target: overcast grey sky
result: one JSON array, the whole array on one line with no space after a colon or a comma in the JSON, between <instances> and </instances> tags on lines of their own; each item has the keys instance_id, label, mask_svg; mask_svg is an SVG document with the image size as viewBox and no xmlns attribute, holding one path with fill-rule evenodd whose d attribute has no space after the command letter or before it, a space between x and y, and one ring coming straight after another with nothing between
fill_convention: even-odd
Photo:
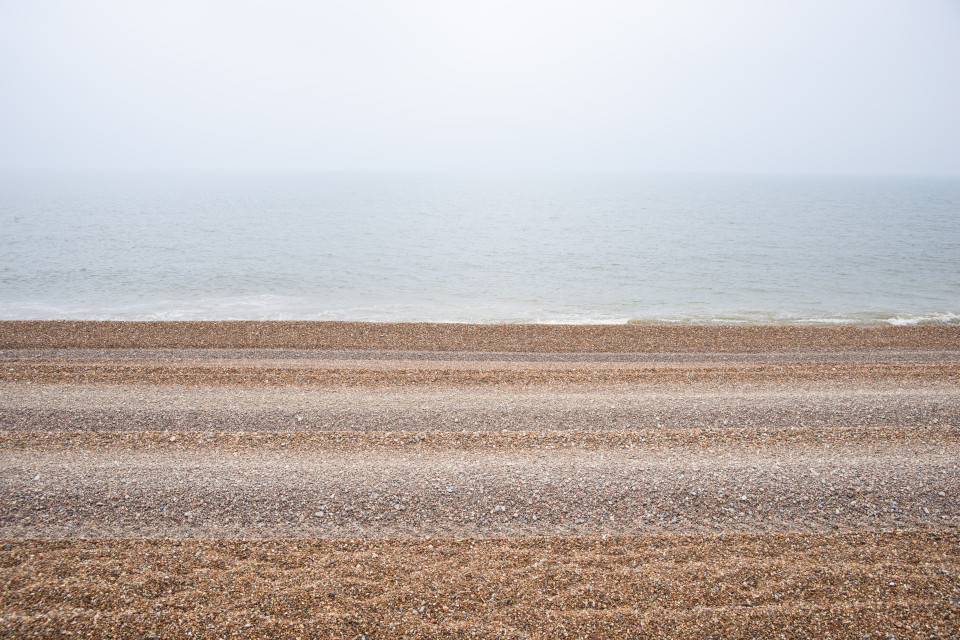
<instances>
[{"instance_id":1,"label":"overcast grey sky","mask_svg":"<svg viewBox=\"0 0 960 640\"><path fill-rule=\"evenodd\" d=\"M0 0L0 168L412 169L582 169L852 173L960 173L960 0L587 0L346 0L162 0Z\"/></svg>"}]
</instances>

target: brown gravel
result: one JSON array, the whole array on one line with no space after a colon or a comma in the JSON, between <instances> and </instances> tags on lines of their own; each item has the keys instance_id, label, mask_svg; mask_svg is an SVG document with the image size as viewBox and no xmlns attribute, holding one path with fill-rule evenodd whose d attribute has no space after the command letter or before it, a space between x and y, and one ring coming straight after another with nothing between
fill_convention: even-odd
<instances>
[{"instance_id":1,"label":"brown gravel","mask_svg":"<svg viewBox=\"0 0 960 640\"><path fill-rule=\"evenodd\" d=\"M200 322L0 321L0 349L84 348L88 349L175 348L309 349L345 351L354 350L465 351L572 353L576 352L707 352L834 351L857 350L956 350L960 344L960 325L843 327L786 326L542 325L246 321Z\"/></svg>"},{"instance_id":2,"label":"brown gravel","mask_svg":"<svg viewBox=\"0 0 960 640\"><path fill-rule=\"evenodd\" d=\"M470 638L541 639L566 638L956 638L960 632L960 539L955 532L845 532L829 534L745 534L574 538L242 541L100 540L21 540L0 544L0 635L7 637L172 638Z\"/></svg>"},{"instance_id":3,"label":"brown gravel","mask_svg":"<svg viewBox=\"0 0 960 640\"><path fill-rule=\"evenodd\" d=\"M867 349L826 351L678 352L657 351L637 352L531 352L483 351L333 350L234 348L175 349L157 348L91 348L31 349L0 349L0 362L7 360L95 360L129 362L160 361L167 363L187 360L193 362L215 361L218 365L231 365L255 362L266 364L276 360L287 366L310 366L323 361L342 363L350 360L412 362L499 362L594 363L608 368L624 363L657 363L661 364L746 362L821 362L825 361L848 362L954 362L960 360L960 351L924 349Z\"/></svg>"},{"instance_id":4,"label":"brown gravel","mask_svg":"<svg viewBox=\"0 0 960 640\"><path fill-rule=\"evenodd\" d=\"M956 637L960 632L960 474L960 327L757 327L457 325L283 322L163 323L0 322L0 636L5 637L385 637L615 638L626 637Z\"/></svg>"},{"instance_id":5,"label":"brown gravel","mask_svg":"<svg viewBox=\"0 0 960 640\"><path fill-rule=\"evenodd\" d=\"M9 361L0 366L0 382L27 382L47 384L78 383L94 384L113 383L262 386L267 385L396 387L400 386L553 385L603 384L634 385L708 383L720 384L726 381L775 384L786 381L844 381L853 378L872 381L960 381L960 362L870 362L763 363L689 364L670 366L580 366L534 363L518 366L493 365L488 363L458 363L454 366L438 363L416 366L408 362L357 363L353 361L313 367L269 365L228 366L204 363L120 362L53 360L48 362Z\"/></svg>"}]
</instances>

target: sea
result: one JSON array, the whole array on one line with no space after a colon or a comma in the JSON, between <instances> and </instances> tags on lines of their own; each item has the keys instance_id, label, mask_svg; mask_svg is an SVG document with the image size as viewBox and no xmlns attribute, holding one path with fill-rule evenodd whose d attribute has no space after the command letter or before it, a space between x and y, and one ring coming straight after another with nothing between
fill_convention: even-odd
<instances>
[{"instance_id":1,"label":"sea","mask_svg":"<svg viewBox=\"0 0 960 640\"><path fill-rule=\"evenodd\" d=\"M280 319L505 323L876 324L960 323L960 177L705 175L590 173L84 172L0 171L0 319L102 319L137 320Z\"/></svg>"}]
</instances>

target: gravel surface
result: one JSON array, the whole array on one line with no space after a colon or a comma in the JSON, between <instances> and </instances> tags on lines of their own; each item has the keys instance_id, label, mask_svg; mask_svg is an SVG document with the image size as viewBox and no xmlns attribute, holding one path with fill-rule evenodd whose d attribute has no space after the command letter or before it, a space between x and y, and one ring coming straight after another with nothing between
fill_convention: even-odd
<instances>
[{"instance_id":1,"label":"gravel surface","mask_svg":"<svg viewBox=\"0 0 960 640\"><path fill-rule=\"evenodd\" d=\"M175 323L0 322L0 632L3 637L339 637L619 638L624 637L957 637L960 633L960 327L749 327L460 325L256 322Z\"/></svg>"},{"instance_id":2,"label":"gravel surface","mask_svg":"<svg viewBox=\"0 0 960 640\"><path fill-rule=\"evenodd\" d=\"M784 531L897 528L954 529L960 522L960 443L931 434L925 443L894 438L822 447L803 442L685 444L669 443L634 449L577 442L555 449L512 448L450 449L368 446L349 452L291 438L271 442L272 446L227 446L198 439L160 443L113 446L87 438L83 445L51 449L19 448L0 456L0 536L11 537L354 537L625 535L675 532Z\"/></svg>"},{"instance_id":3,"label":"gravel surface","mask_svg":"<svg viewBox=\"0 0 960 640\"><path fill-rule=\"evenodd\" d=\"M365 389L241 386L230 387L151 385L104 385L0 383L0 428L9 430L188 431L236 432L241 431L382 431L615 430L709 429L739 426L766 430L817 427L871 427L937 425L960 427L960 392L956 384L934 381L826 384L785 382L777 385L748 385L738 381L723 386L690 384L679 387L641 388L635 386L583 385L563 388L486 386L379 389L374 395Z\"/></svg>"},{"instance_id":4,"label":"gravel surface","mask_svg":"<svg viewBox=\"0 0 960 640\"><path fill-rule=\"evenodd\" d=\"M575 353L713 353L805 351L819 352L881 350L956 351L960 342L960 325L842 327L822 326L797 326L597 325L555 325L320 322L286 321L161 322L83 321L0 321L0 349L179 349L214 348L326 350Z\"/></svg>"},{"instance_id":5,"label":"gravel surface","mask_svg":"<svg viewBox=\"0 0 960 640\"><path fill-rule=\"evenodd\" d=\"M960 538L953 532L847 532L830 534L746 534L628 537L476 539L216 541L126 540L12 541L0 545L0 564L5 588L0 591L0 635L5 637L180 638L501 638L513 640L655 638L955 638L960 630Z\"/></svg>"},{"instance_id":6,"label":"gravel surface","mask_svg":"<svg viewBox=\"0 0 960 640\"><path fill-rule=\"evenodd\" d=\"M508 366L502 363L425 363L400 362L382 363L330 362L325 366L287 366L260 364L226 365L209 363L121 362L10 361L0 367L0 382L24 382L46 384L163 384L241 386L359 386L368 387L582 385L587 384L626 385L648 385L729 384L732 379L739 384L781 384L785 382L848 382L854 379L864 382L960 381L960 362L929 363L899 362L854 363L832 362L804 363L744 363L663 365L577 366L566 364L525 363Z\"/></svg>"},{"instance_id":7,"label":"gravel surface","mask_svg":"<svg viewBox=\"0 0 960 640\"><path fill-rule=\"evenodd\" d=\"M509 352L342 350L264 349L97 349L18 349L0 349L0 360L98 360L128 362L133 361L214 361L220 364L279 361L288 365L311 365L319 361L335 361L339 363L352 360L376 361L507 362L599 363L608 367L620 363L661 363L665 364L731 362L818 362L827 361L850 362L902 361L915 362L946 362L960 360L960 351L888 349L882 350L732 352L620 352Z\"/></svg>"}]
</instances>

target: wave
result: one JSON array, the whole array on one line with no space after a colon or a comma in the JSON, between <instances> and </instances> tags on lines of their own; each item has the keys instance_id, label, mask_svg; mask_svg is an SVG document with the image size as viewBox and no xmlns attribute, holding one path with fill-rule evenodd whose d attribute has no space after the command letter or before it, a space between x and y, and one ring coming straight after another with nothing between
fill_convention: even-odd
<instances>
[{"instance_id":1,"label":"wave","mask_svg":"<svg viewBox=\"0 0 960 640\"><path fill-rule=\"evenodd\" d=\"M788 314L757 312L756 313L712 314L695 316L631 318L628 322L632 324L675 324L679 325L700 324L727 325L768 325L873 326L892 325L896 326L925 325L960 324L960 314L951 312L915 313L892 312L888 313L860 312L832 315Z\"/></svg>"},{"instance_id":2,"label":"wave","mask_svg":"<svg viewBox=\"0 0 960 640\"><path fill-rule=\"evenodd\" d=\"M165 299L107 303L102 305L82 304L54 304L40 301L0 302L0 320L290 320L408 322L575 324L753 325L841 325L864 326L953 325L960 324L960 313L951 311L908 312L904 311L868 312L857 311L822 314L758 311L707 312L699 308L688 312L635 315L623 313L618 309L592 309L580 311L510 308L506 305L493 309L467 305L428 305L424 304L356 305L324 309L315 301L309 303L301 298L275 295L254 295L189 301Z\"/></svg>"}]
</instances>

